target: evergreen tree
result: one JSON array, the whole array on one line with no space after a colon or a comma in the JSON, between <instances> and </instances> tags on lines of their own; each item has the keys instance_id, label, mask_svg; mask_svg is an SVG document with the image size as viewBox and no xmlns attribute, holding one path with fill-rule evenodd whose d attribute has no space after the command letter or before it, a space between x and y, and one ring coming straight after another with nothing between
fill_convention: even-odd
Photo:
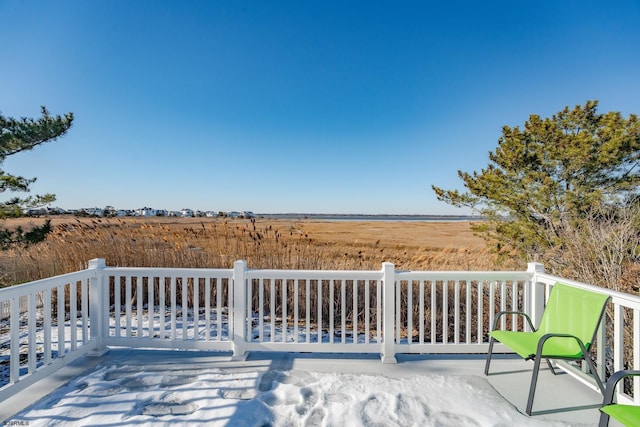
<instances>
[{"instance_id":1,"label":"evergreen tree","mask_svg":"<svg viewBox=\"0 0 640 427\"><path fill-rule=\"evenodd\" d=\"M469 207L488 220L475 225L474 230L492 242L498 250L515 250L524 257L545 253L548 249L561 247L567 230L578 227L581 220L592 211L593 206L623 207L636 198L640 181L640 122L635 114L625 118L618 112L598 114L596 101L587 101L584 106L568 107L548 118L531 115L523 128L504 126L496 150L489 153L490 164L479 172L470 173L457 171L467 191L446 190L433 186L438 199L459 207Z\"/></svg>"},{"instance_id":2,"label":"evergreen tree","mask_svg":"<svg viewBox=\"0 0 640 427\"><path fill-rule=\"evenodd\" d=\"M0 167L7 156L30 150L43 143L53 141L62 136L69 130L73 121L73 112L63 115L51 116L44 106L40 109L42 115L39 119L27 118L16 119L0 115ZM0 218L20 216L25 208L43 206L54 201L56 197L52 194L23 197L14 197L0 203ZM4 229L0 230L0 247L4 249L16 243L32 243L43 240L51 229L50 223L47 221L44 225L25 232L22 228L11 230ZM0 193L8 192L28 192L31 184L36 181L36 178L26 178L9 174L0 168Z\"/></svg>"}]
</instances>

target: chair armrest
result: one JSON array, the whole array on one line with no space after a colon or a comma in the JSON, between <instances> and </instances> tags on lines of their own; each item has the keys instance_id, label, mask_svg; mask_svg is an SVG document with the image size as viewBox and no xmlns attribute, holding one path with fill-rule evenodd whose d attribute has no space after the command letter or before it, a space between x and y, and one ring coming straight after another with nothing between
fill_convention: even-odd
<instances>
[{"instance_id":1,"label":"chair armrest","mask_svg":"<svg viewBox=\"0 0 640 427\"><path fill-rule=\"evenodd\" d=\"M612 374L609 378L606 383L606 388L602 406L612 404L614 399L615 394L615 390L618 382L625 378L629 376L640 376L640 370L621 370Z\"/></svg>"},{"instance_id":2,"label":"chair armrest","mask_svg":"<svg viewBox=\"0 0 640 427\"><path fill-rule=\"evenodd\" d=\"M543 335L538 342L537 355L536 353L537 358L543 354L542 350L546 341L552 338L571 338L575 340L578 344L584 356L588 354L588 352L584 344L579 338L575 336L570 334L554 333L548 333Z\"/></svg>"},{"instance_id":3,"label":"chair armrest","mask_svg":"<svg viewBox=\"0 0 640 427\"><path fill-rule=\"evenodd\" d=\"M536 330L530 318L526 313L517 311L501 311L496 315L493 326L492 331L497 329L498 322L500 318L504 315L510 314L514 315L518 315L522 316L527 320L530 327L532 331Z\"/></svg>"}]
</instances>

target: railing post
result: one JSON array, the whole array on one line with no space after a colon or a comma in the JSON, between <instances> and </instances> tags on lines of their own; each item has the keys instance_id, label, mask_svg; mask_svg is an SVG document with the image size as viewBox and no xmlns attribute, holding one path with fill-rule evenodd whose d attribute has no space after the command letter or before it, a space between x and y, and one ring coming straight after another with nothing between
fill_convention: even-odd
<instances>
[{"instance_id":1,"label":"railing post","mask_svg":"<svg viewBox=\"0 0 640 427\"><path fill-rule=\"evenodd\" d=\"M545 272L543 264L532 262L528 264L527 272L530 274L530 292L529 296L530 300L530 316L535 327L537 328L541 319L545 303L545 286L538 286L537 274Z\"/></svg>"},{"instance_id":2,"label":"railing post","mask_svg":"<svg viewBox=\"0 0 640 427\"><path fill-rule=\"evenodd\" d=\"M107 290L102 272L106 267L106 263L105 259L99 258L89 260L88 267L89 270L95 270L94 276L90 279L89 288L89 312L90 320L89 324L90 332L90 336L94 341L94 347L88 354L92 356L101 356L109 350L103 345L103 338L106 332L105 323L105 307L108 303L109 299L107 294Z\"/></svg>"},{"instance_id":3,"label":"railing post","mask_svg":"<svg viewBox=\"0 0 640 427\"><path fill-rule=\"evenodd\" d=\"M245 350L246 336L247 312L246 301L247 297L246 292L246 261L242 260L238 260L234 262L233 279L233 333L232 337L233 345L233 360L244 360L246 357L246 348Z\"/></svg>"},{"instance_id":4,"label":"railing post","mask_svg":"<svg viewBox=\"0 0 640 427\"><path fill-rule=\"evenodd\" d=\"M382 359L382 363L398 363L395 354L395 338L394 334L395 328L395 267L393 263L385 262L382 266L383 300L383 332Z\"/></svg>"}]
</instances>

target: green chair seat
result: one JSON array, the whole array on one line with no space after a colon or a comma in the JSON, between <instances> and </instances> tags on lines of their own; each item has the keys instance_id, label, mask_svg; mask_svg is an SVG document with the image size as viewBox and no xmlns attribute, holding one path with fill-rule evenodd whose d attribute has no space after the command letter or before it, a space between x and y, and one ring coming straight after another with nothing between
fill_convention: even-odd
<instances>
[{"instance_id":1,"label":"green chair seat","mask_svg":"<svg viewBox=\"0 0 640 427\"><path fill-rule=\"evenodd\" d=\"M640 406L629 405L623 404L613 404L602 407L600 410L621 423L625 426L631 427L632 426L640 426Z\"/></svg>"},{"instance_id":2,"label":"green chair seat","mask_svg":"<svg viewBox=\"0 0 640 427\"><path fill-rule=\"evenodd\" d=\"M538 343L544 334L537 332L521 332L496 330L491 332L490 336L494 338L508 347L521 357L528 360L534 358L536 354ZM546 358L559 358L578 359L582 357L582 351L577 341L573 338L559 337L555 337L549 339L544 345L541 357Z\"/></svg>"},{"instance_id":3,"label":"green chair seat","mask_svg":"<svg viewBox=\"0 0 640 427\"><path fill-rule=\"evenodd\" d=\"M600 409L601 415L599 423L599 427L608 427L610 416L627 427L636 426L640 426L640 406L635 405L621 404L614 403L616 395L615 391L617 386L620 381L627 377L640 376L640 370L620 370L613 373L607 381L605 393L604 394L603 405Z\"/></svg>"}]
</instances>

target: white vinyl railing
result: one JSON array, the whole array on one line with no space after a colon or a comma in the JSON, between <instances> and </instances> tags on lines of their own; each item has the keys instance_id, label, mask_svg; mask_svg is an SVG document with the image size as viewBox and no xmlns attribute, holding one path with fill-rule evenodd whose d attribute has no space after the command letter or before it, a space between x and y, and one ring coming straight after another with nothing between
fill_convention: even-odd
<instances>
[{"instance_id":1,"label":"white vinyl railing","mask_svg":"<svg viewBox=\"0 0 640 427\"><path fill-rule=\"evenodd\" d=\"M100 300L96 294L89 298L89 293L98 290L96 270L86 270L73 273L11 287L0 289L0 302L4 307L8 307L8 317L2 317L0 324L0 400L46 376L96 347L95 332L90 330L90 315L89 300L95 305L90 309L93 313Z\"/></svg>"},{"instance_id":2,"label":"white vinyl railing","mask_svg":"<svg viewBox=\"0 0 640 427\"><path fill-rule=\"evenodd\" d=\"M597 341L597 365L603 377L609 359L613 362L609 369L640 368L640 298L545 274L541 264L531 263L527 271L503 272L444 272L396 271L392 263L384 263L379 271L332 271L248 269L245 261L236 261L233 269L198 269L106 267L103 258L90 261L88 270L0 289L0 305L9 308L9 318L0 319L0 400L86 353L100 355L110 346L207 350L231 352L236 359L252 351L379 353L384 363L394 363L396 353L485 353L488 346L488 334L499 311L525 311L537 325L550 289L557 281L611 295L609 310L612 321L605 320ZM503 316L500 327L513 330L527 328L514 316ZM640 392L633 397L640 405ZM634 348L632 356L624 348Z\"/></svg>"}]
</instances>

